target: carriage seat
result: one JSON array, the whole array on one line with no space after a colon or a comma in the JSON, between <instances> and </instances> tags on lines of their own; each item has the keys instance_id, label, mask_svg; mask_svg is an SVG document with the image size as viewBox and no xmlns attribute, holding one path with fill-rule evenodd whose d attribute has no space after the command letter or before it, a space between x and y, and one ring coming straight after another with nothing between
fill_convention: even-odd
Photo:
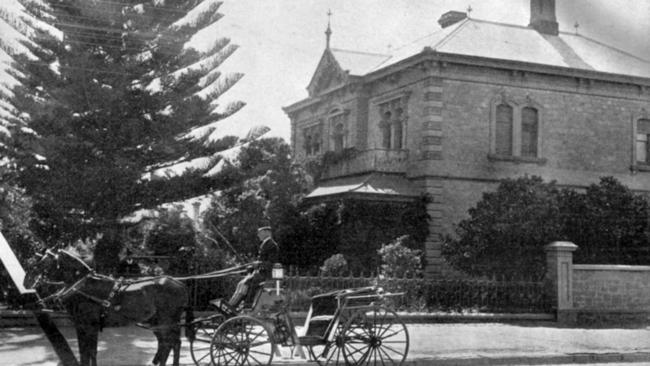
<instances>
[{"instance_id":1,"label":"carriage seat","mask_svg":"<svg viewBox=\"0 0 650 366\"><path fill-rule=\"evenodd\" d=\"M227 317L233 317L237 315L238 315L238 313L236 309L231 306L228 302L220 298L216 299L214 299L209 301L210 304L216 307L218 311Z\"/></svg>"},{"instance_id":2,"label":"carriage seat","mask_svg":"<svg viewBox=\"0 0 650 366\"><path fill-rule=\"evenodd\" d=\"M285 302L285 293L282 288L278 297L275 287L260 287L255 296L252 307L252 311L271 312L279 312L283 306Z\"/></svg>"}]
</instances>

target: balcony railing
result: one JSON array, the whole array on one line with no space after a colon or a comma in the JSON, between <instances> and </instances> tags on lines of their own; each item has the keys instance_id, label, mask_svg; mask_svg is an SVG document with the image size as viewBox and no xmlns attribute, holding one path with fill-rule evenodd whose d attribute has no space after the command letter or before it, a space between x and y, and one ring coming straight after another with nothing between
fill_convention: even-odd
<instances>
[{"instance_id":1,"label":"balcony railing","mask_svg":"<svg viewBox=\"0 0 650 366\"><path fill-rule=\"evenodd\" d=\"M339 162L329 166L325 173L325 178L332 178L356 174L371 172L396 173L406 173L409 151L405 150L373 149L358 152L354 157Z\"/></svg>"}]
</instances>

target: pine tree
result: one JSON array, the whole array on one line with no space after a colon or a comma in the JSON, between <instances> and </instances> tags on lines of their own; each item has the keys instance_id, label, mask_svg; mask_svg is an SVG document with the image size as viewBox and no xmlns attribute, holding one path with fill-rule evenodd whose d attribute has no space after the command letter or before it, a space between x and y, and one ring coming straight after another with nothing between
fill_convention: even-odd
<instances>
[{"instance_id":1,"label":"pine tree","mask_svg":"<svg viewBox=\"0 0 650 366\"><path fill-rule=\"evenodd\" d=\"M218 152L224 145L209 138L218 123L245 106L241 101L218 107L215 100L243 77L241 73L221 74L218 67L238 48L226 38L213 38L204 52L188 46L193 37L207 30L223 16L218 12L221 2L209 0L85 0L45 0L43 4L32 0L21 0L34 24L49 24L60 32L35 27L26 46L37 57L18 56L14 75L21 83L14 89L13 106L22 112L28 126L12 129L12 146L8 150L19 168L20 181L34 200L34 206L40 220L39 235L46 240L67 242L113 231L121 218L139 209L156 207L162 203L181 200L203 194L217 187L213 172L224 156ZM267 130L262 129L249 137L254 138ZM111 236L106 242L114 246Z\"/></svg>"}]
</instances>

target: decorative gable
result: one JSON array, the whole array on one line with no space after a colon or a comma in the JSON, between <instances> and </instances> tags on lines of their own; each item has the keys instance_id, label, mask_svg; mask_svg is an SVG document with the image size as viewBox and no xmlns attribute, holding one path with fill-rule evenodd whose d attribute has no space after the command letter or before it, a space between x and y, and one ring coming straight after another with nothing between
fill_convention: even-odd
<instances>
[{"instance_id":1,"label":"decorative gable","mask_svg":"<svg viewBox=\"0 0 650 366\"><path fill-rule=\"evenodd\" d=\"M346 83L348 78L347 72L342 69L332 53L329 49L326 49L307 88L310 96L316 96L324 91Z\"/></svg>"}]
</instances>

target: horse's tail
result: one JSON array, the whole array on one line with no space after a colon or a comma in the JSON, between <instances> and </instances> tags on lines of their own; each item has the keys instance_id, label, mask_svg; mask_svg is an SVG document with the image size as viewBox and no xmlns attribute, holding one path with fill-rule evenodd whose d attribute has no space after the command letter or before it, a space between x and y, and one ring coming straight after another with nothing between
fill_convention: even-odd
<instances>
[{"instance_id":1,"label":"horse's tail","mask_svg":"<svg viewBox=\"0 0 650 366\"><path fill-rule=\"evenodd\" d=\"M194 341L196 333L194 327L194 317L193 310L191 306L187 306L185 309L185 334L189 341L192 342Z\"/></svg>"}]
</instances>

